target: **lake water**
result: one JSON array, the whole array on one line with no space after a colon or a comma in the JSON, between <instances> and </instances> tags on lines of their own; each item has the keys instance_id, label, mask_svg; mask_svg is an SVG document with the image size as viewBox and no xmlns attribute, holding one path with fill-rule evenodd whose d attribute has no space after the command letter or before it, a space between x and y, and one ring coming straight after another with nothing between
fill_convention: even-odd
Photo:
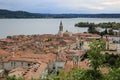
<instances>
[{"instance_id":1,"label":"lake water","mask_svg":"<svg viewBox=\"0 0 120 80\"><path fill-rule=\"evenodd\" d=\"M60 21L62 20L64 28L64 31L68 30L69 31L74 33L81 32L87 32L87 28L82 28L74 27L75 23L81 22L82 21L87 22L85 21L90 22L98 23L103 22L120 22L120 18L66 18L68 19L64 18L61 18L57 19L0 19L0 38L5 38L7 36L16 35L25 34L23 35L39 34L57 34L58 32Z\"/></svg>"}]
</instances>

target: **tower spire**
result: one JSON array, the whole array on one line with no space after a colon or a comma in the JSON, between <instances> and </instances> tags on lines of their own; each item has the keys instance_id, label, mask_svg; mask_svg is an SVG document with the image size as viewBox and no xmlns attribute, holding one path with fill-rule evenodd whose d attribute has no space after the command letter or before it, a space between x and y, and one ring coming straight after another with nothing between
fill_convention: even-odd
<instances>
[{"instance_id":1,"label":"tower spire","mask_svg":"<svg viewBox=\"0 0 120 80\"><path fill-rule=\"evenodd\" d=\"M63 25L61 20L60 22L59 31L63 31Z\"/></svg>"},{"instance_id":2,"label":"tower spire","mask_svg":"<svg viewBox=\"0 0 120 80\"><path fill-rule=\"evenodd\" d=\"M58 33L59 37L63 37L63 25L61 20L60 22L59 29Z\"/></svg>"}]
</instances>

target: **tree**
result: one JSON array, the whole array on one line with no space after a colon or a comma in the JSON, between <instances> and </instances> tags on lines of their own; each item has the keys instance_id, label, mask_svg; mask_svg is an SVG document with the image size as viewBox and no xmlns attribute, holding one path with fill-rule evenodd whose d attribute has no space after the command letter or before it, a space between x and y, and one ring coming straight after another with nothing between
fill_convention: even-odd
<instances>
[{"instance_id":1,"label":"tree","mask_svg":"<svg viewBox=\"0 0 120 80\"><path fill-rule=\"evenodd\" d=\"M107 80L120 80L120 68L114 68L113 70L112 68L107 76Z\"/></svg>"},{"instance_id":2,"label":"tree","mask_svg":"<svg viewBox=\"0 0 120 80\"><path fill-rule=\"evenodd\" d=\"M117 60L113 57L111 57L108 61L108 63L111 65L109 66L114 66L116 61Z\"/></svg>"},{"instance_id":3,"label":"tree","mask_svg":"<svg viewBox=\"0 0 120 80\"><path fill-rule=\"evenodd\" d=\"M109 35L113 35L114 34L113 29L109 29L108 33L109 31Z\"/></svg>"},{"instance_id":4,"label":"tree","mask_svg":"<svg viewBox=\"0 0 120 80\"><path fill-rule=\"evenodd\" d=\"M103 73L102 75L101 71L98 70L98 71L91 69L87 70L86 69L85 75L84 73L83 79L80 80L104 80L105 79Z\"/></svg>"},{"instance_id":5,"label":"tree","mask_svg":"<svg viewBox=\"0 0 120 80\"><path fill-rule=\"evenodd\" d=\"M88 55L90 60L90 64L93 69L96 70L98 69L96 68L99 68L102 64L104 60L104 58L102 54L101 55L101 51L105 50L105 42L104 42L100 40L100 41L95 40L89 45L90 47L90 51Z\"/></svg>"},{"instance_id":6,"label":"tree","mask_svg":"<svg viewBox=\"0 0 120 80\"><path fill-rule=\"evenodd\" d=\"M68 76L69 74L68 80L84 80L86 75L85 74L86 70L82 69L74 69L70 72L69 72Z\"/></svg>"},{"instance_id":7,"label":"tree","mask_svg":"<svg viewBox=\"0 0 120 80\"><path fill-rule=\"evenodd\" d=\"M103 77L102 73L99 71L96 72L95 70L91 69L86 70L84 69L75 69L71 71L69 77L69 79L67 80L104 80Z\"/></svg>"}]
</instances>

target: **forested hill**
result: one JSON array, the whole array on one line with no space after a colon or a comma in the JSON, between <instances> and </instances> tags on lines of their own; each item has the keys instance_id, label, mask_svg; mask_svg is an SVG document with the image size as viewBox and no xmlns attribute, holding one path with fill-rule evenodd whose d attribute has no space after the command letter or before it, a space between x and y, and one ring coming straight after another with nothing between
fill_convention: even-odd
<instances>
[{"instance_id":1,"label":"forested hill","mask_svg":"<svg viewBox=\"0 0 120 80\"><path fill-rule=\"evenodd\" d=\"M35 13L31 13L24 11L13 11L0 9L0 18L80 18L78 17L85 18L120 18L120 14L47 14Z\"/></svg>"},{"instance_id":2,"label":"forested hill","mask_svg":"<svg viewBox=\"0 0 120 80\"><path fill-rule=\"evenodd\" d=\"M5 10L1 10L0 8L0 18L44 18L45 16L46 15L34 13L30 13L25 11L15 11Z\"/></svg>"}]
</instances>

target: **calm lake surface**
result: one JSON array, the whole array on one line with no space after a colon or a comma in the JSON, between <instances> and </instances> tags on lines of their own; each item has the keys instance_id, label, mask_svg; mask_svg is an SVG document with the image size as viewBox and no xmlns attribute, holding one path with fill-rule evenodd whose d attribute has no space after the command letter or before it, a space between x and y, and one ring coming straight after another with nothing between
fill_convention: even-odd
<instances>
[{"instance_id":1,"label":"calm lake surface","mask_svg":"<svg viewBox=\"0 0 120 80\"><path fill-rule=\"evenodd\" d=\"M90 22L98 23L103 22L120 22L120 18L66 18L68 19L64 18L61 18L57 19L0 19L0 38L5 38L7 36L16 35L25 34L23 35L39 34L57 34L58 32L60 21L62 20L64 28L64 31L68 30L69 31L74 33L81 32L87 32L87 28L82 28L74 27L75 23L82 22L80 21L87 22L85 21Z\"/></svg>"}]
</instances>

